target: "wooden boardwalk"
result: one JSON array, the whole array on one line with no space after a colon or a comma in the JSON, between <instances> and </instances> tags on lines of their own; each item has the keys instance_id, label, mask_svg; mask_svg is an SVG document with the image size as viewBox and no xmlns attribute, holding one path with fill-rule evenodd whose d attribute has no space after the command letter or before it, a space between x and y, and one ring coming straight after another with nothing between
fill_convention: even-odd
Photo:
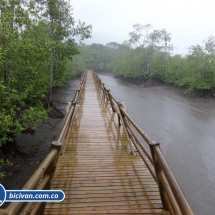
<instances>
[{"instance_id":1,"label":"wooden boardwalk","mask_svg":"<svg viewBox=\"0 0 215 215\"><path fill-rule=\"evenodd\" d=\"M101 96L94 82L91 72L88 72L86 79L86 84L82 92L80 106L69 133L69 138L64 151L58 162L51 189L57 189L65 191L65 200L59 203L47 203L44 214L101 214L170 214L163 210L158 190L158 187L147 168L139 156L135 157L131 154L128 145L128 141L124 132L122 126L118 127L117 116L111 109L110 106L101 101Z\"/></svg>"}]
</instances>

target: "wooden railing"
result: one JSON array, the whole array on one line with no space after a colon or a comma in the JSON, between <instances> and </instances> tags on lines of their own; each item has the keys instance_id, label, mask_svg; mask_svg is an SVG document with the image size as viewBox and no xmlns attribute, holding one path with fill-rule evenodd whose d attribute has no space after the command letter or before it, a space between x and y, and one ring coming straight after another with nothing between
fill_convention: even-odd
<instances>
[{"instance_id":1,"label":"wooden railing","mask_svg":"<svg viewBox=\"0 0 215 215\"><path fill-rule=\"evenodd\" d=\"M22 190L50 190L51 185L54 173L56 168L56 164L60 155L63 153L64 144L67 140L68 136L68 131L71 123L76 112L76 109L78 106L81 91L82 91L85 80L86 72L82 77L81 81L79 85L74 98L72 102L69 104L67 113L61 130L57 140L52 142L50 151L46 157L42 162L38 168L33 174L23 187ZM30 202L26 203L20 202L13 202L8 205L5 209L0 209L0 215L13 215L17 214L26 215L30 214L33 215L39 215L43 214L45 208L46 202Z\"/></svg>"},{"instance_id":2,"label":"wooden railing","mask_svg":"<svg viewBox=\"0 0 215 215\"><path fill-rule=\"evenodd\" d=\"M126 108L125 103L118 102L110 92L110 91L106 86L101 80L96 73L93 73L96 82L98 87L101 91L103 96L103 100L110 103L112 110L118 114L118 118L119 126L123 125L124 130L128 138L132 153L135 155L135 151L133 148L135 147L144 162L158 185L162 203L164 209L170 211L171 214L178 215L192 215L194 214L181 189L179 185L165 159L160 149L160 145L156 142L151 140L142 130L131 118L128 114ZM140 136L148 145L151 153L150 154L139 139Z\"/></svg>"}]
</instances>

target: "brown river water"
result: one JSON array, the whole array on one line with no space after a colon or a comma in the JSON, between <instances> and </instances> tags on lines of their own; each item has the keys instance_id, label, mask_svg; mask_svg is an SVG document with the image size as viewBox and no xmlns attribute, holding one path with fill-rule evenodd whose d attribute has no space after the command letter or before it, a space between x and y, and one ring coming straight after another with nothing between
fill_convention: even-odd
<instances>
[{"instance_id":1,"label":"brown river water","mask_svg":"<svg viewBox=\"0 0 215 215\"><path fill-rule=\"evenodd\" d=\"M99 75L103 81L117 100L125 102L128 109L128 113L134 120L146 133L151 139L159 142L163 153L178 182L182 189L195 214L200 215L215 215L215 100L211 98L199 98L192 96L184 95L182 90L167 86L160 86L145 88L122 81L114 78L110 75Z\"/></svg>"}]
</instances>

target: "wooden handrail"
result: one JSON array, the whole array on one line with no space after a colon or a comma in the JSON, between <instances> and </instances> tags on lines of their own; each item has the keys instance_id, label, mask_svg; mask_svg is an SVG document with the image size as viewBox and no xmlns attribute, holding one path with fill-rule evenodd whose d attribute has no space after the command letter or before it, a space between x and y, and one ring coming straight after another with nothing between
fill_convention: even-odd
<instances>
[{"instance_id":1,"label":"wooden handrail","mask_svg":"<svg viewBox=\"0 0 215 215\"><path fill-rule=\"evenodd\" d=\"M166 178L168 183L175 198L178 203L180 208L183 215L191 214L193 213L191 208L190 207L190 206L186 200L182 191L171 170L166 161L160 149L160 145L156 145L152 147L155 154L157 161L158 161L163 173L165 178ZM180 207L181 206L183 207Z\"/></svg>"},{"instance_id":2,"label":"wooden handrail","mask_svg":"<svg viewBox=\"0 0 215 215\"><path fill-rule=\"evenodd\" d=\"M153 161L152 158L149 153L138 138L137 137L134 132L131 128L129 124L128 126L128 122L126 122L126 126L130 133L131 138L134 138L134 140L132 141L134 145L141 157L144 162L152 175L155 180L156 182L157 180L157 179L154 168L152 166ZM145 157L147 157L148 158L150 162L147 161Z\"/></svg>"},{"instance_id":3,"label":"wooden handrail","mask_svg":"<svg viewBox=\"0 0 215 215\"><path fill-rule=\"evenodd\" d=\"M147 136L147 133L146 135L144 131L142 131L142 130L134 121L128 114L124 109L124 108L121 107L120 109L123 114L126 118L133 126L145 141L145 142L149 144L151 142L153 141Z\"/></svg>"},{"instance_id":4,"label":"wooden handrail","mask_svg":"<svg viewBox=\"0 0 215 215\"><path fill-rule=\"evenodd\" d=\"M117 112L120 126L120 120L125 132L129 140L129 144L133 153L131 142L139 153L144 162L154 178L158 185L162 203L165 210L170 210L171 214L180 215L194 215L194 214L181 189L161 151L159 143L152 141L145 133L134 121L129 115L126 110L124 105L120 102L116 100L104 83L103 84L101 80L95 72L93 72L95 81L96 81L98 87L101 91L103 95L102 97L104 101L109 102L113 111L113 112ZM150 148L151 156L137 136L136 133L138 133L148 145ZM145 158L147 156L148 160Z\"/></svg>"},{"instance_id":5,"label":"wooden handrail","mask_svg":"<svg viewBox=\"0 0 215 215\"><path fill-rule=\"evenodd\" d=\"M67 138L70 125L72 123L71 119L73 119L73 115L75 114L75 110L78 105L80 99L80 95L83 88L86 77L86 71L81 79L81 81L76 91L75 97L74 97L73 101L69 104L68 109L69 109L65 117L63 125L57 140L52 142L50 151L42 162L37 169L28 180L23 187L22 190L49 190L51 186L52 181L58 159L62 152L62 150ZM39 215L43 214L45 208L46 202L38 202L34 203L30 202L29 203L17 202L12 202L4 209L0 209L0 215L13 215L18 214L25 215L29 214L34 215Z\"/></svg>"}]
</instances>

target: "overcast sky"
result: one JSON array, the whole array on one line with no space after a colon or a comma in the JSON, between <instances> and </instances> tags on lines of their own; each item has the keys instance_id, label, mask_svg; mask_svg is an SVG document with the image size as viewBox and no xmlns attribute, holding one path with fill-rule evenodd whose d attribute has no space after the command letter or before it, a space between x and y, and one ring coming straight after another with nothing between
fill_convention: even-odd
<instances>
[{"instance_id":1,"label":"overcast sky","mask_svg":"<svg viewBox=\"0 0 215 215\"><path fill-rule=\"evenodd\" d=\"M73 13L76 20L80 19L80 20L92 25L92 38L84 41L85 44L98 43L105 44L109 42L116 42L121 43L124 41L129 39L129 31L131 33L133 24L137 23L145 25L150 23L153 27L153 29L164 29L171 34L172 39L171 42L176 48L174 53L182 54L186 54L189 46L197 44L202 44L202 41L207 39L211 35L215 35L215 0L70 0L74 10Z\"/></svg>"}]
</instances>

